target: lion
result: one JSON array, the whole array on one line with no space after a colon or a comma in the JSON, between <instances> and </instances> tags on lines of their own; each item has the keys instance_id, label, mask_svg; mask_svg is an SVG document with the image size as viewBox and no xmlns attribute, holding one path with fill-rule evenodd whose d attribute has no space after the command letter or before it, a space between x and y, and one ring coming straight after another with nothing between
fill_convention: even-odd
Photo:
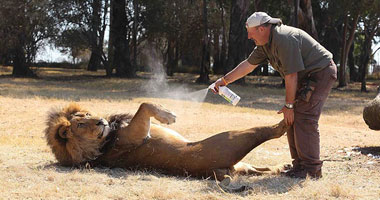
<instances>
[{"instance_id":1,"label":"lion","mask_svg":"<svg viewBox=\"0 0 380 200\"><path fill-rule=\"evenodd\" d=\"M165 173L173 175L181 175L206 178L210 177L222 180L226 177L238 174L247 175L257 175L265 173L273 173L273 169L266 167L260 168L241 162L244 156L257 146L268 140L281 137L289 128L283 120L276 125L250 128L246 130L223 132L196 142L190 141L175 131L151 122L151 116L165 124L175 123L176 115L159 105L148 103L142 103L135 115L125 114L111 115L106 119L93 115L74 102L62 109L54 109L49 113L45 133L47 142L60 165L69 166L79 166L85 164L96 166L127 168L144 168L157 169Z\"/></svg>"}]
</instances>

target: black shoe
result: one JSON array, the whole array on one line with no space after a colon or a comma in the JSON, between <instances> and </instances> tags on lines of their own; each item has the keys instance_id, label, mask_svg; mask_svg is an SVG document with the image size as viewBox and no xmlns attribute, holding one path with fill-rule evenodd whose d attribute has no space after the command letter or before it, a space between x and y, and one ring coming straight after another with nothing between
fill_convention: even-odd
<instances>
[{"instance_id":1,"label":"black shoe","mask_svg":"<svg viewBox=\"0 0 380 200\"><path fill-rule=\"evenodd\" d=\"M322 174L322 169L319 170L315 172L308 172L308 176L309 175L311 179L317 180L323 177Z\"/></svg>"},{"instance_id":2,"label":"black shoe","mask_svg":"<svg viewBox=\"0 0 380 200\"><path fill-rule=\"evenodd\" d=\"M322 171L321 169L315 172L308 171L305 169L300 169L298 170L292 170L287 172L286 171L284 175L289 177L294 178L306 179L307 175L308 176L312 179L317 180L320 178L322 178Z\"/></svg>"},{"instance_id":3,"label":"black shoe","mask_svg":"<svg viewBox=\"0 0 380 200\"><path fill-rule=\"evenodd\" d=\"M285 164L282 168L281 172L279 173L284 175L295 172L296 171L298 171L302 169L302 167L298 165L294 166L293 164L293 166L290 164Z\"/></svg>"}]
</instances>

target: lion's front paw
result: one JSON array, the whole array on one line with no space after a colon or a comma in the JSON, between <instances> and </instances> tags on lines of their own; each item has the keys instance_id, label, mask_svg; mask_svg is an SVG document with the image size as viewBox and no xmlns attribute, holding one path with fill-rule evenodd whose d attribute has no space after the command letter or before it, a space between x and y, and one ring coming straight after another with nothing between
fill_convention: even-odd
<instances>
[{"instance_id":1,"label":"lion's front paw","mask_svg":"<svg viewBox=\"0 0 380 200\"><path fill-rule=\"evenodd\" d=\"M166 124L170 124L174 123L176 119L176 115L173 113L165 109L163 109L159 111L155 117L155 119L156 119L162 123Z\"/></svg>"}]
</instances>

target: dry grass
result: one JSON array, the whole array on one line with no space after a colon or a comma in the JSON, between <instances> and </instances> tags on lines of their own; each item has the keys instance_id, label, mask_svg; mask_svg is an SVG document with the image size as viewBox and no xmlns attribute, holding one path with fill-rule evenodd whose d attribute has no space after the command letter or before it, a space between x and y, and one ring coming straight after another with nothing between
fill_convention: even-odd
<instances>
[{"instance_id":1,"label":"dry grass","mask_svg":"<svg viewBox=\"0 0 380 200\"><path fill-rule=\"evenodd\" d=\"M321 155L324 160L324 177L318 181L308 180L303 181L274 175L258 176L242 176L234 178L232 184L238 186L246 186L247 190L237 193L226 193L220 190L212 180L199 180L186 177L167 176L155 171L100 168L88 169L72 169L58 166L45 141L44 133L46 113L53 107L61 107L73 101L101 115L125 112L134 113L141 102L149 101L161 104L177 114L177 122L169 127L179 132L191 140L199 140L222 131L246 128L277 123L283 117L275 113L282 106L284 90L278 87L281 81L275 78L247 77L247 86L231 85L231 89L243 98L236 108L231 106L218 96L208 93L204 103L188 101L191 92L203 89L208 86L194 84L195 75L179 74L165 82L157 83L158 79L152 80L146 78L150 74L138 74L144 78L135 79L101 78L104 72L90 73L79 70L55 70L41 69L37 71L42 78L38 79L12 78L7 76L10 72L9 68L0 67L0 199L188 199L377 199L380 195L380 160L366 155L370 153L380 155L379 133L368 129L361 117L362 108L375 94L374 83L370 88L371 92L366 95L352 90L358 88L358 84L353 84L345 91L333 90L320 120L321 142ZM243 161L259 166L272 166L290 162L290 157L286 137L269 141L256 148L245 157Z\"/></svg>"}]
</instances>

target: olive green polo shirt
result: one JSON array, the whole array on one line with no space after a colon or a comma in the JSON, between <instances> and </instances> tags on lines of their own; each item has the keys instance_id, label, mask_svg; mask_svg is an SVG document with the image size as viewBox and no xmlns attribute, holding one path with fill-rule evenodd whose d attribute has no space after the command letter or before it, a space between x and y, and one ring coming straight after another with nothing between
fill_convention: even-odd
<instances>
[{"instance_id":1,"label":"olive green polo shirt","mask_svg":"<svg viewBox=\"0 0 380 200\"><path fill-rule=\"evenodd\" d=\"M283 78L287 75L293 73L298 72L298 80L302 80L307 74L321 70L329 64L333 57L331 53L327 50L308 34L303 30L289 26L283 25L272 25L271 31L268 43L262 46L256 46L255 48L247 59L249 63L254 65L270 63L275 70L278 71Z\"/></svg>"}]
</instances>

